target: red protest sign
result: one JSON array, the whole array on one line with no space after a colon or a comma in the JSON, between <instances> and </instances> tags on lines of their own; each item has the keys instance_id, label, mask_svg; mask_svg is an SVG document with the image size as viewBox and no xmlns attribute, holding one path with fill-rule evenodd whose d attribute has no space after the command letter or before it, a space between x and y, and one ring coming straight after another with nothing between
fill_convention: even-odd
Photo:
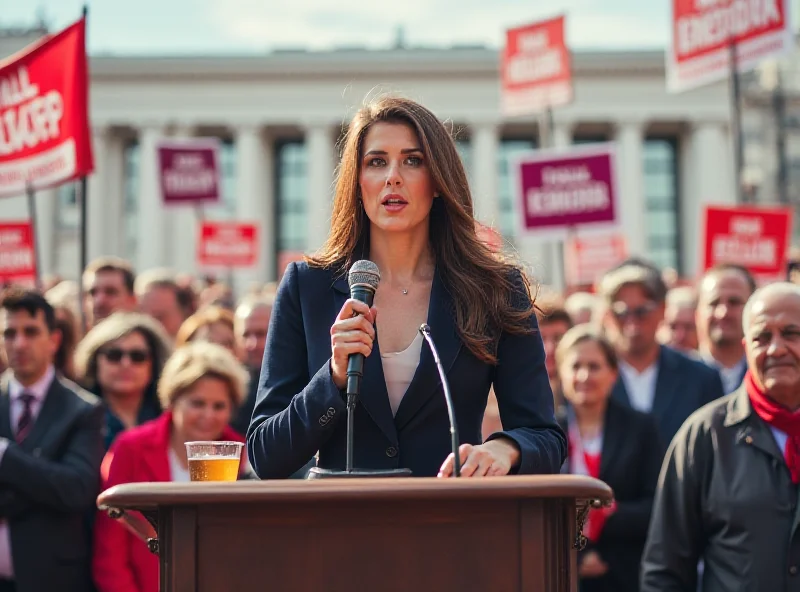
<instances>
[{"instance_id":1,"label":"red protest sign","mask_svg":"<svg viewBox=\"0 0 800 592\"><path fill-rule=\"evenodd\" d=\"M736 70L743 72L754 68L764 59L787 53L795 48L789 15L789 0L759 0L750 2L725 0L672 0L672 33L671 46L667 53L667 86L671 92L680 92L726 78L729 74L730 64L730 43L736 43L737 59Z\"/></svg>"},{"instance_id":2,"label":"red protest sign","mask_svg":"<svg viewBox=\"0 0 800 592\"><path fill-rule=\"evenodd\" d=\"M221 171L219 161L220 146L217 138L188 138L177 140L161 140L156 147L162 202L168 205L217 202L221 201Z\"/></svg>"},{"instance_id":3,"label":"red protest sign","mask_svg":"<svg viewBox=\"0 0 800 592\"><path fill-rule=\"evenodd\" d=\"M501 57L501 107L503 114L510 116L532 114L540 112L546 109L567 104L573 100L570 53L566 45L564 28L565 18L563 15L555 18L507 30L505 47Z\"/></svg>"},{"instance_id":4,"label":"red protest sign","mask_svg":"<svg viewBox=\"0 0 800 592\"><path fill-rule=\"evenodd\" d=\"M755 275L763 279L774 279L785 276L792 225L792 211L788 208L767 208L723 207L708 206L705 211L705 243L703 268L706 270L720 263L733 263L746 267Z\"/></svg>"},{"instance_id":5,"label":"red protest sign","mask_svg":"<svg viewBox=\"0 0 800 592\"><path fill-rule=\"evenodd\" d=\"M257 225L252 223L212 221L204 221L200 229L197 254L198 262L202 267L251 267L257 264L258 256L258 246L257 242L258 234Z\"/></svg>"},{"instance_id":6,"label":"red protest sign","mask_svg":"<svg viewBox=\"0 0 800 592\"><path fill-rule=\"evenodd\" d=\"M33 232L30 222L26 221L6 222L0 223L0 284L9 283L19 283L33 286L36 280L36 271Z\"/></svg>"},{"instance_id":7,"label":"red protest sign","mask_svg":"<svg viewBox=\"0 0 800 592\"><path fill-rule=\"evenodd\" d=\"M565 277L569 285L592 285L607 271L625 260L627 256L627 246L625 236L619 233L594 235L582 237L572 235L567 241L565 247Z\"/></svg>"},{"instance_id":8,"label":"red protest sign","mask_svg":"<svg viewBox=\"0 0 800 592\"><path fill-rule=\"evenodd\" d=\"M87 63L85 49L85 21L82 19L70 27L35 44L0 63L0 197L25 193L28 182L36 189L52 186L87 175L93 170L88 114Z\"/></svg>"}]
</instances>

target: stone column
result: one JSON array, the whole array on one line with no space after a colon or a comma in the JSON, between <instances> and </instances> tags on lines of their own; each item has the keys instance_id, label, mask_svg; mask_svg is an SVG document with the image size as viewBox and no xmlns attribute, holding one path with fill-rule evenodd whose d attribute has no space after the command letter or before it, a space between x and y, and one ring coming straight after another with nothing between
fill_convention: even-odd
<instances>
[{"instance_id":1,"label":"stone column","mask_svg":"<svg viewBox=\"0 0 800 592\"><path fill-rule=\"evenodd\" d=\"M306 251L310 253L319 249L324 243L329 233L334 183L335 160L333 126L326 123L314 123L306 126L306 145L308 168L307 228Z\"/></svg>"},{"instance_id":2,"label":"stone column","mask_svg":"<svg viewBox=\"0 0 800 592\"><path fill-rule=\"evenodd\" d=\"M238 271L236 279L237 293L241 295L252 283L261 284L276 278L275 195L273 141L265 135L263 128L256 125L245 125L237 128L235 133L237 190L236 201L236 217L238 221L258 223L259 230L259 256L256 268Z\"/></svg>"},{"instance_id":3,"label":"stone column","mask_svg":"<svg viewBox=\"0 0 800 592\"><path fill-rule=\"evenodd\" d=\"M179 273L194 275L197 271L196 251L198 227L198 218L196 210L196 206L188 204L161 206L164 210L168 231L168 244L172 243L164 263ZM170 136L177 140L195 137L195 127L183 124L175 126Z\"/></svg>"},{"instance_id":4,"label":"stone column","mask_svg":"<svg viewBox=\"0 0 800 592\"><path fill-rule=\"evenodd\" d=\"M473 182L472 194L474 202L474 215L478 221L489 226L499 228L499 188L498 167L499 127L496 121L489 122L477 122L469 126L471 130Z\"/></svg>"},{"instance_id":5,"label":"stone column","mask_svg":"<svg viewBox=\"0 0 800 592\"><path fill-rule=\"evenodd\" d=\"M109 127L99 127L92 130L92 145L94 161L94 172L88 177L87 216L87 226L86 230L87 240L87 263L98 257L108 254L107 238L109 217L107 206L109 181L108 176L109 161L108 144L111 134Z\"/></svg>"},{"instance_id":6,"label":"stone column","mask_svg":"<svg viewBox=\"0 0 800 592\"><path fill-rule=\"evenodd\" d=\"M634 256L646 256L648 251L647 236L646 202L643 181L643 154L644 124L639 121L625 121L617 123L616 134L617 152L618 156L617 173L618 184L620 191L618 198L619 213L622 231L626 237L629 253Z\"/></svg>"},{"instance_id":7,"label":"stone column","mask_svg":"<svg viewBox=\"0 0 800 592\"><path fill-rule=\"evenodd\" d=\"M36 243L40 268L39 273L40 277L55 273L57 269L57 252L60 230L57 219L58 203L58 188L41 189L36 192L36 206L37 214ZM78 272L77 268L73 273Z\"/></svg>"},{"instance_id":8,"label":"stone column","mask_svg":"<svg viewBox=\"0 0 800 592\"><path fill-rule=\"evenodd\" d=\"M703 236L703 214L706 204L735 205L737 200L733 185L733 153L727 126L722 122L701 121L690 125L684 140L686 144L683 148L682 162L686 168L684 174L689 180L683 185L680 200L681 221L680 230L683 247L683 268L686 275L691 276L699 270Z\"/></svg>"},{"instance_id":9,"label":"stone column","mask_svg":"<svg viewBox=\"0 0 800 592\"><path fill-rule=\"evenodd\" d=\"M137 273L156 267L163 267L168 265L166 249L167 245L164 209L161 202L157 167L156 146L157 142L164 134L163 125L149 124L139 130L140 147L139 162L139 191L137 209L136 264Z\"/></svg>"}]
</instances>

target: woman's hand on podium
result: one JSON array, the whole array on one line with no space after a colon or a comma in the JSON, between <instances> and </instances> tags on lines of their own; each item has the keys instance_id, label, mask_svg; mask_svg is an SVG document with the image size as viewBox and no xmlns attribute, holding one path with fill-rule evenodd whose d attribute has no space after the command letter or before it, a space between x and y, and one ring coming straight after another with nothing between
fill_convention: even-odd
<instances>
[{"instance_id":1,"label":"woman's hand on podium","mask_svg":"<svg viewBox=\"0 0 800 592\"><path fill-rule=\"evenodd\" d=\"M519 461L520 452L516 444L512 440L505 438L498 438L480 445L462 444L459 448L459 454L461 462L461 477L499 476L508 474ZM443 463L437 477L454 477L454 456L451 452Z\"/></svg>"},{"instance_id":2,"label":"woman's hand on podium","mask_svg":"<svg viewBox=\"0 0 800 592\"><path fill-rule=\"evenodd\" d=\"M347 299L330 330L332 354L331 359L331 375L334 383L338 389L345 389L347 382L347 374L348 358L351 354L362 353L366 358L370 355L375 337L374 324L378 310L369 307L364 303L354 299Z\"/></svg>"}]
</instances>

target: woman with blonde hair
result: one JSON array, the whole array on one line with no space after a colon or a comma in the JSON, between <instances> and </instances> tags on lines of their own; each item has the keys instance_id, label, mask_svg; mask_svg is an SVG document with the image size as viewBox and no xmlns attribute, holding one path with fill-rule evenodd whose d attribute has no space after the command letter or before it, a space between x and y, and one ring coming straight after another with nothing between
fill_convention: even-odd
<instances>
[{"instance_id":1,"label":"woman with blonde hair","mask_svg":"<svg viewBox=\"0 0 800 592\"><path fill-rule=\"evenodd\" d=\"M584 534L589 542L578 558L579 591L584 592L635 592L639 590L638 576L643 547L646 539L655 491L664 451L655 420L651 415L639 412L616 401L611 395L619 370L617 357L613 347L597 328L584 323L567 331L557 346L556 361L567 406L564 420L569 442L569 459L562 471L566 473L586 475L605 481L614 490L615 502L611 508L591 510Z\"/></svg>"},{"instance_id":2,"label":"woman with blonde hair","mask_svg":"<svg viewBox=\"0 0 800 592\"><path fill-rule=\"evenodd\" d=\"M228 309L215 305L211 305L200 309L185 320L178 331L175 343L176 348L193 341L204 341L215 343L235 352L234 314Z\"/></svg>"},{"instance_id":3,"label":"woman with blonde hair","mask_svg":"<svg viewBox=\"0 0 800 592\"><path fill-rule=\"evenodd\" d=\"M156 387L163 367L172 350L169 339L160 324L149 316L131 312L117 312L104 319L92 328L78 345L74 358L76 381L89 390L104 399L107 407L105 441L106 450L123 430L136 426L159 416L162 410L157 396Z\"/></svg>"},{"instance_id":4,"label":"woman with blonde hair","mask_svg":"<svg viewBox=\"0 0 800 592\"><path fill-rule=\"evenodd\" d=\"M455 398L455 411L462 444L459 451L461 476L558 472L566 453L565 437L553 417L553 404L529 283L519 268L495 256L478 236L467 177L452 138L440 120L426 107L405 98L383 97L362 108L352 120L343 143L329 236L321 250L311 257L288 265L276 296L254 414L248 432L250 460L260 478L285 478L304 465L319 450L318 467L336 470L345 468L346 449L345 390L348 356L359 353L366 357L359 404L355 409L356 446L353 466L362 469L410 469L414 476L454 475L448 416L434 359L417 329L427 321ZM354 261L369 259L381 270L373 308L349 297L347 274ZM481 425L489 391L493 385L504 430L481 439Z\"/></svg>"},{"instance_id":5,"label":"woman with blonde hair","mask_svg":"<svg viewBox=\"0 0 800 592\"><path fill-rule=\"evenodd\" d=\"M243 437L228 426L234 410L244 401L248 377L246 372L230 351L216 344L198 342L188 344L176 350L165 365L158 386L159 399L166 411L158 418L126 432L118 438L106 455L101 470L103 490L122 483L141 482L190 481L185 442L218 440L244 442ZM93 560L93 575L99 592L110 592L123 589L140 592L158 592L158 560L137 537L120 524L101 512L97 516L95 528L95 548ZM240 475L246 471L246 463L242 463Z\"/></svg>"}]
</instances>

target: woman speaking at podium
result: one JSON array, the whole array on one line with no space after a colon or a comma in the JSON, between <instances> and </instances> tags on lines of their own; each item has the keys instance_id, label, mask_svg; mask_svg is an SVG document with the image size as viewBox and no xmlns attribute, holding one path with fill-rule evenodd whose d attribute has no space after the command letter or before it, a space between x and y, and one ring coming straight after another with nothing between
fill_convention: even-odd
<instances>
[{"instance_id":1,"label":"woman speaking at podium","mask_svg":"<svg viewBox=\"0 0 800 592\"><path fill-rule=\"evenodd\" d=\"M366 357L360 395L354 418L353 466L358 469L410 469L413 476L452 476L454 472L447 407L435 361L418 330L427 321L451 388L460 438L461 477L558 472L566 456L566 440L554 417L553 403L528 280L519 269L493 255L477 236L467 177L453 141L444 125L426 108L406 98L382 97L362 108L353 119L344 140L328 240L314 256L288 266L276 296L254 412L247 436L251 464L260 478L287 478L318 453L317 466L328 469L346 468L347 414L344 392L349 354L362 353ZM381 273L372 308L350 297L347 276L351 264L364 258L376 263ZM481 441L481 425L488 394L493 385L504 429Z\"/></svg>"}]
</instances>

